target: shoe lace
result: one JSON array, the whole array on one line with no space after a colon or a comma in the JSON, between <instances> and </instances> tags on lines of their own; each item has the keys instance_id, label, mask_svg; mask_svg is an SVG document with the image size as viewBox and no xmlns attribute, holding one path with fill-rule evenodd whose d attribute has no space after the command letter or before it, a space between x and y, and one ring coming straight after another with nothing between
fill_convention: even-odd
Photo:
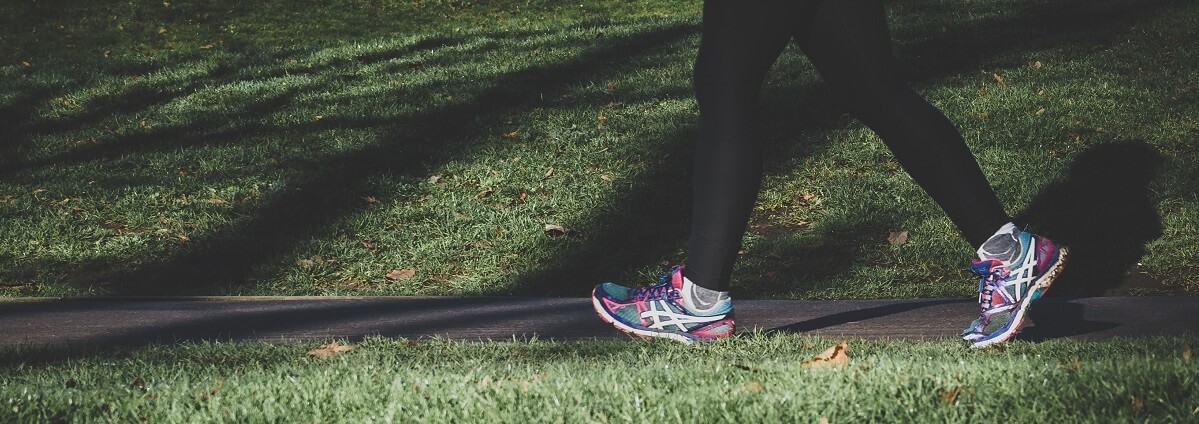
<instances>
[{"instance_id":1,"label":"shoe lace","mask_svg":"<svg viewBox=\"0 0 1199 424\"><path fill-rule=\"evenodd\" d=\"M984 314L992 308L992 300L996 290L999 290L1002 282L1006 280L1010 272L1004 265L993 265L984 270L980 268L975 268L974 271L980 275L979 298L980 312Z\"/></svg>"},{"instance_id":2,"label":"shoe lace","mask_svg":"<svg viewBox=\"0 0 1199 424\"><path fill-rule=\"evenodd\" d=\"M677 290L669 283L670 275L664 274L660 274L658 284L648 287L634 289L630 296L636 300L641 301L667 299L673 298L678 296Z\"/></svg>"}]
</instances>

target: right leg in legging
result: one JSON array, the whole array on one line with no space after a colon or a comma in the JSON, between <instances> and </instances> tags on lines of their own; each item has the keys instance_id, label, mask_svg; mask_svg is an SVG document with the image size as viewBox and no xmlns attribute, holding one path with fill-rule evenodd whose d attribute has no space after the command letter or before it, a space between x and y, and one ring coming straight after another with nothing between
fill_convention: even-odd
<instances>
[{"instance_id":1,"label":"right leg in legging","mask_svg":"<svg viewBox=\"0 0 1199 424\"><path fill-rule=\"evenodd\" d=\"M734 262L762 177L762 141L754 135L757 101L760 87L769 69L790 39L794 23L785 21L795 15L796 0L769 0L735 1L708 0L704 2L702 37L694 71L694 82L701 120L699 137L695 148L693 218L685 269L686 277L697 285L712 290L726 291Z\"/></svg>"},{"instance_id":2,"label":"right leg in legging","mask_svg":"<svg viewBox=\"0 0 1199 424\"><path fill-rule=\"evenodd\" d=\"M905 84L898 76L883 6L880 0L821 0L809 28L798 28L795 37L814 66L819 71L835 99L843 101L854 115L879 135L906 171L943 209L968 241L977 247L1010 220L959 132L945 116Z\"/></svg>"}]
</instances>

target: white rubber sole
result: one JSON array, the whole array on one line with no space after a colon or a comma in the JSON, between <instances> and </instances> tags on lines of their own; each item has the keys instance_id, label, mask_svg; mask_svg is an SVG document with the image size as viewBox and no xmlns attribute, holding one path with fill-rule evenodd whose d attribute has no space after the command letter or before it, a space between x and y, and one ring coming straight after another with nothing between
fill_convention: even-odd
<instances>
[{"instance_id":1,"label":"white rubber sole","mask_svg":"<svg viewBox=\"0 0 1199 424\"><path fill-rule=\"evenodd\" d=\"M1020 301L1013 324L1008 329L991 338L970 344L972 348L982 348L1006 342L1019 332L1026 318L1028 308L1033 302L1032 295ZM1038 279L1034 285L1034 289L1040 289L1046 292L1053 282L1058 276L1064 267L1065 262L1068 256L1068 248L1064 247L1060 247L1057 260L1051 269ZM1044 295L1043 291L1037 299Z\"/></svg>"}]
</instances>

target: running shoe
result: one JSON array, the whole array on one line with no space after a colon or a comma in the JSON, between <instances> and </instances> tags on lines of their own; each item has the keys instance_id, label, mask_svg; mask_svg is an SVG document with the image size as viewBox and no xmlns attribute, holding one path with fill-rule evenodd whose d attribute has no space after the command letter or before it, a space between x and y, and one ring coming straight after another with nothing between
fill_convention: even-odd
<instances>
[{"instance_id":1,"label":"running shoe","mask_svg":"<svg viewBox=\"0 0 1199 424\"><path fill-rule=\"evenodd\" d=\"M688 344L714 340L732 335L734 328L734 318L731 299L726 298L702 315L693 313L685 306L682 296L686 284L691 284L682 277L682 267L676 267L671 273L661 275L659 283L653 286L633 288L609 282L598 285L593 291L592 300L594 308L600 318L624 332L643 338L659 337L678 341Z\"/></svg>"},{"instance_id":2,"label":"running shoe","mask_svg":"<svg viewBox=\"0 0 1199 424\"><path fill-rule=\"evenodd\" d=\"M1041 297L1060 274L1068 255L1068 249L1046 238L1024 231L1013 234L1020 243L1021 254L1009 264L995 259L975 259L970 270L980 275L979 295L980 317L972 322L968 328L963 331L962 336L972 347L979 348L1006 342L1018 332L1026 319L1029 306Z\"/></svg>"}]
</instances>

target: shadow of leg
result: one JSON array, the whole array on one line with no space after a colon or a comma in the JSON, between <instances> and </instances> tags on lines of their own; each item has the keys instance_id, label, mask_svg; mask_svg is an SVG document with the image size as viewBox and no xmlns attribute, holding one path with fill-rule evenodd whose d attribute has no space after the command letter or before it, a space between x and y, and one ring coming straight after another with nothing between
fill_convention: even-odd
<instances>
[{"instance_id":1,"label":"shadow of leg","mask_svg":"<svg viewBox=\"0 0 1199 424\"><path fill-rule=\"evenodd\" d=\"M1130 279L1130 269L1145 254L1146 244L1160 236L1162 231L1161 220L1151 199L1148 187L1163 159L1150 145L1142 142L1116 142L1095 147L1078 155L1066 178L1046 188L1017 220L1029 224L1038 232L1071 248L1071 258L1062 275L1049 293L1056 295L1085 296L1101 296L1125 286L1127 281L1138 281L1145 286L1144 278Z\"/></svg>"}]
</instances>

